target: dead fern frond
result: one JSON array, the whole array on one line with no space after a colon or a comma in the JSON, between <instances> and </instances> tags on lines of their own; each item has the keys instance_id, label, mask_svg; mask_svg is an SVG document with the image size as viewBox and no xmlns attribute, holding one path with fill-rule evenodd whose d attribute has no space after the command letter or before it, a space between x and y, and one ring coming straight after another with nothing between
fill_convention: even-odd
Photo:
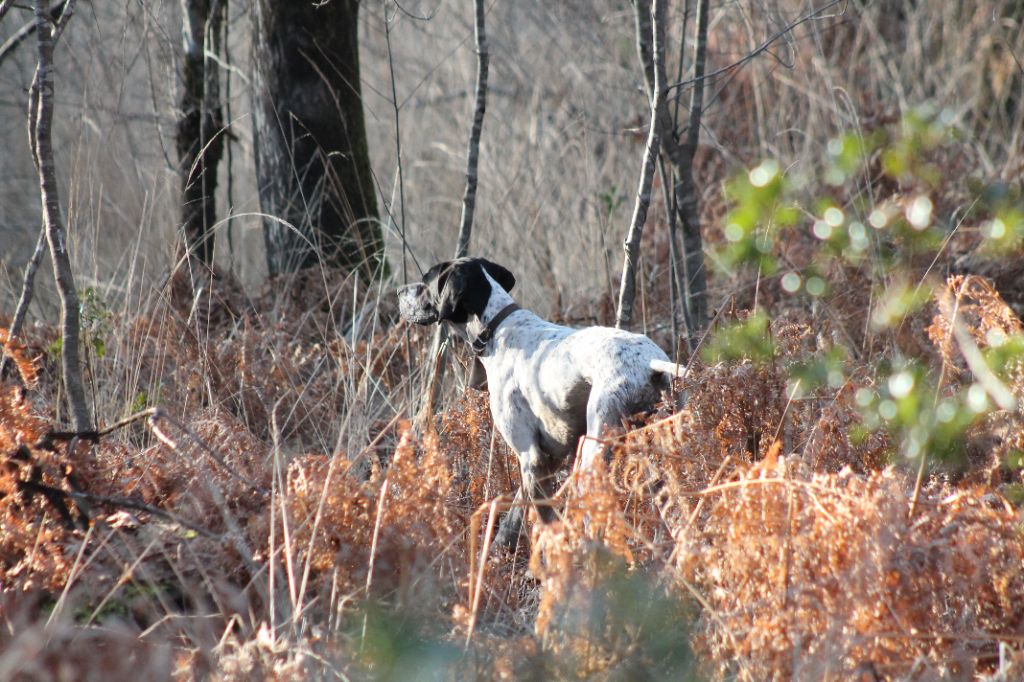
<instances>
[{"instance_id":1,"label":"dead fern frond","mask_svg":"<svg viewBox=\"0 0 1024 682\"><path fill-rule=\"evenodd\" d=\"M7 329L0 328L0 356L12 360L25 387L30 390L36 387L38 382L38 369L37 364L34 360L29 358L25 346L18 339L11 337Z\"/></svg>"}]
</instances>

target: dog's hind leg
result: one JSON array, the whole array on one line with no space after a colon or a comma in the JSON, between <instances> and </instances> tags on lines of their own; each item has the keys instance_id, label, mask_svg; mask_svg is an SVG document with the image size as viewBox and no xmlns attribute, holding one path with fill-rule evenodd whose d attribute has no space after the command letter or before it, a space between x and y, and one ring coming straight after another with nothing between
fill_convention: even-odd
<instances>
[{"instance_id":1,"label":"dog's hind leg","mask_svg":"<svg viewBox=\"0 0 1024 682\"><path fill-rule=\"evenodd\" d=\"M592 467L599 455L610 456L610 446L602 440L607 430L622 428L624 419L635 413L652 409L659 397L664 382L659 376L657 381L642 381L619 380L609 383L595 384L592 388L587 405L586 422L587 426L586 437L580 451L580 470L585 471Z\"/></svg>"},{"instance_id":2,"label":"dog's hind leg","mask_svg":"<svg viewBox=\"0 0 1024 682\"><path fill-rule=\"evenodd\" d=\"M514 549L518 542L523 528L523 521L525 517L525 512L522 488L518 488L510 508L501 521L494 539L494 545L510 549Z\"/></svg>"},{"instance_id":3,"label":"dog's hind leg","mask_svg":"<svg viewBox=\"0 0 1024 682\"><path fill-rule=\"evenodd\" d=\"M514 547L521 533L526 513L526 502L533 505L544 523L552 522L558 517L549 500L552 493L552 485L557 464L534 444L524 453L519 455L522 483L512 503L512 507L502 521L495 539L495 543L509 548Z\"/></svg>"},{"instance_id":4,"label":"dog's hind leg","mask_svg":"<svg viewBox=\"0 0 1024 682\"><path fill-rule=\"evenodd\" d=\"M597 395L593 392L587 406L587 430L580 452L580 458L579 471L586 471L592 468L598 456L608 454L608 447L601 438L608 429L621 426L621 421L623 414L620 402L615 395Z\"/></svg>"}]
</instances>

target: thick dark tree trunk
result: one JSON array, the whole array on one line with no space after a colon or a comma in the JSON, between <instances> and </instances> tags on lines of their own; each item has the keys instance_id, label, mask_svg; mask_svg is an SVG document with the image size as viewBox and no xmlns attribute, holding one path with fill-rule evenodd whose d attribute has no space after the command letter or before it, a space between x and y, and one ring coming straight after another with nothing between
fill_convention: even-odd
<instances>
[{"instance_id":1,"label":"thick dark tree trunk","mask_svg":"<svg viewBox=\"0 0 1024 682\"><path fill-rule=\"evenodd\" d=\"M222 105L220 96L218 68L207 55L218 53L226 0L182 0L184 58L182 67L183 87L180 118L177 126L176 141L179 158L182 193L182 221L186 247L190 256L196 257L208 265L212 265L214 240L213 227L216 221L216 201L217 169L224 150L224 126Z\"/></svg>"},{"instance_id":2,"label":"thick dark tree trunk","mask_svg":"<svg viewBox=\"0 0 1024 682\"><path fill-rule=\"evenodd\" d=\"M360 87L357 19L359 3L355 0L331 0L319 6L309 0L258 0L255 5L254 42L256 73L254 112L254 138L261 207L269 215L264 224L269 271L273 276L320 263L355 270L369 276L385 267L375 191L370 168Z\"/></svg>"},{"instance_id":3,"label":"thick dark tree trunk","mask_svg":"<svg viewBox=\"0 0 1024 682\"><path fill-rule=\"evenodd\" d=\"M698 337L705 329L707 322L707 286L700 217L698 189L693 174L693 166L699 140L701 122L704 105L704 86L709 18L709 0L697 0L697 34L694 49L694 87L692 91L686 135L681 162L677 165L678 187L678 209L683 228L684 266L686 288L685 292L689 314L688 318L693 326L689 331L690 350L694 352L699 342Z\"/></svg>"}]
</instances>

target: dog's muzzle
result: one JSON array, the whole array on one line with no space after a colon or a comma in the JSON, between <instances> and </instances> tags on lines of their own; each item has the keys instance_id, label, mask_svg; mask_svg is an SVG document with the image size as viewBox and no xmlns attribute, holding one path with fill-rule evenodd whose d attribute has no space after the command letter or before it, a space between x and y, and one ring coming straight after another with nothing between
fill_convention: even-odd
<instances>
[{"instance_id":1,"label":"dog's muzzle","mask_svg":"<svg viewBox=\"0 0 1024 682\"><path fill-rule=\"evenodd\" d=\"M428 325L438 321L438 311L429 301L425 285L417 283L401 287L398 291L399 311L402 318L411 323L422 325Z\"/></svg>"}]
</instances>

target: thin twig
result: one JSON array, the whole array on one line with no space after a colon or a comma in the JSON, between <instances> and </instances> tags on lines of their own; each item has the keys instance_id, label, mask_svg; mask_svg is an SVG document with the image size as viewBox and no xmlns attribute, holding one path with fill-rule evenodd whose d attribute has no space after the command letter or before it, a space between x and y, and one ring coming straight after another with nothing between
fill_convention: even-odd
<instances>
[{"instance_id":1,"label":"thin twig","mask_svg":"<svg viewBox=\"0 0 1024 682\"><path fill-rule=\"evenodd\" d=\"M375 560L385 500L387 493L389 480L386 478L381 487L378 500L377 510L371 543L368 569L365 587L367 598L369 597L374 573ZM365 645L368 623L368 618L369 614L367 610L364 614L361 637L360 650Z\"/></svg>"},{"instance_id":2,"label":"thin twig","mask_svg":"<svg viewBox=\"0 0 1024 682\"><path fill-rule=\"evenodd\" d=\"M204 451L206 455L232 477L262 494L268 494L268 490L256 482L238 473L210 446L191 429L160 407L151 407L128 416L100 430L62 431L51 431L46 433L37 445L55 440L62 441L74 441L81 439L96 441L100 438L142 419L148 419L152 430L156 438L176 452L181 453L179 444L156 425L157 420L166 420L186 435ZM74 447L68 449L73 452Z\"/></svg>"},{"instance_id":3,"label":"thin twig","mask_svg":"<svg viewBox=\"0 0 1024 682\"><path fill-rule=\"evenodd\" d=\"M395 131L394 138L396 158L400 212L400 221L398 229L402 247L402 258L401 263L403 284L408 284L408 269L407 262L410 251L407 239L404 188L403 151L401 139L400 112L402 105L398 101L391 38L390 20L385 5L384 10L384 25L392 100ZM412 348L409 330L407 325L404 335L404 343L407 358L412 358ZM385 208L392 223L396 222L389 206L384 202ZM412 397L412 387L411 382L408 386L410 400ZM396 6L400 11L404 11L396 1Z\"/></svg>"},{"instance_id":4,"label":"thin twig","mask_svg":"<svg viewBox=\"0 0 1024 682\"><path fill-rule=\"evenodd\" d=\"M37 24L34 19L25 24L11 35L0 47L0 65L26 39L35 33L37 29ZM63 12L67 0L64 0L54 5L49 11L51 15L59 20ZM0 11L0 19L2 19L3 15L13 4L12 0L8 0L4 4L2 11Z\"/></svg>"},{"instance_id":5,"label":"thin twig","mask_svg":"<svg viewBox=\"0 0 1024 682\"><path fill-rule=\"evenodd\" d=\"M460 226L455 249L455 258L461 258L467 254L472 231L475 209L478 178L479 147L486 107L489 55L485 27L485 0L475 0L475 24L474 30L478 60L476 83L476 101L473 121L468 144L466 180ZM425 392L427 396L425 403L430 406L429 414L433 414L433 406L436 405L444 373L448 333L445 325L437 325L431 345L431 357L437 358L434 371L430 376L428 385Z\"/></svg>"},{"instance_id":6,"label":"thin twig","mask_svg":"<svg viewBox=\"0 0 1024 682\"><path fill-rule=\"evenodd\" d=\"M681 299L688 351L693 354L699 336L706 325L707 309L707 287L699 209L699 195L693 173L693 164L699 138L700 121L704 105L703 87L694 88L689 108L687 134L685 140L680 140L677 131L679 98L676 98L676 115L671 116L666 102L657 121L661 127L659 160L662 167L662 190L667 204L671 251L676 252L677 222L681 224L683 237L681 258L673 258L673 281ZM652 105L654 101L655 57L652 42L653 30L651 14L637 0L634 4L637 48L644 77L645 87ZM695 75L703 74L706 57L709 16L707 0L699 0L694 55ZM668 185L668 174L664 169L664 158L671 162L673 183ZM685 36L685 17L682 36Z\"/></svg>"},{"instance_id":7,"label":"thin twig","mask_svg":"<svg viewBox=\"0 0 1024 682\"><path fill-rule=\"evenodd\" d=\"M54 441L72 441L82 439L95 442L100 438L142 419L150 418L160 413L161 408L153 407L140 411L122 419L100 430L78 431L48 431L37 444L37 446ZM68 449L73 452L74 447Z\"/></svg>"},{"instance_id":8,"label":"thin twig","mask_svg":"<svg viewBox=\"0 0 1024 682\"><path fill-rule=\"evenodd\" d=\"M793 386L778 425L772 439L772 444L778 441L790 408L791 407L802 382L802 379L798 379Z\"/></svg>"},{"instance_id":9,"label":"thin twig","mask_svg":"<svg viewBox=\"0 0 1024 682\"><path fill-rule=\"evenodd\" d=\"M663 200L668 221L669 241L669 284L672 336L672 360L678 363L679 341L679 320L687 317L687 306L683 299L685 289L681 278L682 269L678 251L676 209L675 193L669 189L672 185L663 154L658 156L658 170L661 181ZM690 328L689 322L684 322L686 329ZM665 134L663 130L663 147Z\"/></svg>"},{"instance_id":10,"label":"thin twig","mask_svg":"<svg viewBox=\"0 0 1024 682\"><path fill-rule=\"evenodd\" d=\"M1017 401L1011 390L1004 384L988 365L979 348L962 324L952 324L952 331L967 365L977 382L1000 409L1011 412L1017 408Z\"/></svg>"},{"instance_id":11,"label":"thin twig","mask_svg":"<svg viewBox=\"0 0 1024 682\"><path fill-rule=\"evenodd\" d=\"M79 499L97 504L145 512L162 518L209 538L221 538L220 534L214 532L200 525L187 520L178 515L151 505L126 498L97 495L82 491L74 491L67 493L70 497L77 500Z\"/></svg>"},{"instance_id":12,"label":"thin twig","mask_svg":"<svg viewBox=\"0 0 1024 682\"><path fill-rule=\"evenodd\" d=\"M46 248L46 236L45 227L40 231L34 251L26 266L22 287L16 307L14 316L8 331L8 340L7 344L11 344L19 334L26 315L28 307L34 295L34 282L36 273ZM1 352L0 357L0 376L2 376L8 357L8 352Z\"/></svg>"},{"instance_id":13,"label":"thin twig","mask_svg":"<svg viewBox=\"0 0 1024 682\"><path fill-rule=\"evenodd\" d=\"M675 89L693 85L700 81L706 81L745 65L766 51L776 42L785 36L795 28L813 19L820 18L823 13L841 3L849 2L847 0L833 0L822 7L815 9L792 22L770 37L753 50L737 61L706 74L696 75L692 78L672 84L666 88L666 92L670 92Z\"/></svg>"},{"instance_id":14,"label":"thin twig","mask_svg":"<svg viewBox=\"0 0 1024 682\"><path fill-rule=\"evenodd\" d=\"M732 460L731 455L727 455L722 461L715 473L709 481L708 488L717 485L727 466ZM690 528L696 521L707 497L701 496L691 513L683 530L683 533Z\"/></svg>"},{"instance_id":15,"label":"thin twig","mask_svg":"<svg viewBox=\"0 0 1024 682\"><path fill-rule=\"evenodd\" d=\"M915 478L911 501L908 513L908 520L913 519L915 514L927 467L927 451L922 451ZM942 357L942 365L933 400L933 407L938 405L940 395L946 379L948 366L944 351ZM962 287L956 297L950 321L951 326L955 325L959 311Z\"/></svg>"},{"instance_id":16,"label":"thin twig","mask_svg":"<svg viewBox=\"0 0 1024 682\"><path fill-rule=\"evenodd\" d=\"M403 283L408 283L407 272L406 255L408 251L408 246L406 236L406 224L404 190L403 151L401 140L400 113L402 105L398 102L391 38L390 22L385 6L384 25L387 51L395 130L395 146L398 181L400 212L400 220L399 230L403 250L402 271ZM397 8L403 9L395 2Z\"/></svg>"},{"instance_id":17,"label":"thin twig","mask_svg":"<svg viewBox=\"0 0 1024 682\"><path fill-rule=\"evenodd\" d=\"M89 492L73 490L69 491L37 482L33 482L25 486L44 494L52 495L79 502L84 502L144 512L167 520L207 537L219 539L220 535L173 513L151 505L128 498L98 495Z\"/></svg>"},{"instance_id":18,"label":"thin twig","mask_svg":"<svg viewBox=\"0 0 1024 682\"><path fill-rule=\"evenodd\" d=\"M248 486L257 492L266 496L270 491L258 483L244 476L236 471L210 446L191 429L161 408L155 408L149 420L152 431L159 440L176 452L180 452L181 448L176 441L169 436L157 426L156 422L162 419L167 421L184 433L212 460L232 477Z\"/></svg>"},{"instance_id":19,"label":"thin twig","mask_svg":"<svg viewBox=\"0 0 1024 682\"><path fill-rule=\"evenodd\" d=\"M740 653L739 644L732 629L728 627L721 615L705 597L691 584L685 579L681 577L677 577L677 579L702 607L706 613L715 621L730 643L734 652ZM735 660L739 667L743 669L745 674L743 679L756 679L749 669L749 665L745 657L737 655Z\"/></svg>"},{"instance_id":20,"label":"thin twig","mask_svg":"<svg viewBox=\"0 0 1024 682\"><path fill-rule=\"evenodd\" d=\"M469 588L471 611L464 648L468 649L471 638L474 633L478 615L483 579L485 575L488 554L493 539L495 522L499 511L509 511L512 506L506 496L502 495L483 505L472 516L470 526L470 547ZM475 548L479 525L480 514L484 509L488 509L488 517L483 545L480 552L479 567L474 566L476 556Z\"/></svg>"},{"instance_id":21,"label":"thin twig","mask_svg":"<svg viewBox=\"0 0 1024 682\"><path fill-rule=\"evenodd\" d=\"M66 0L58 15L51 9L51 15L54 21L53 38L54 46L58 42L67 24L74 12L74 8L76 0Z\"/></svg>"}]
</instances>

